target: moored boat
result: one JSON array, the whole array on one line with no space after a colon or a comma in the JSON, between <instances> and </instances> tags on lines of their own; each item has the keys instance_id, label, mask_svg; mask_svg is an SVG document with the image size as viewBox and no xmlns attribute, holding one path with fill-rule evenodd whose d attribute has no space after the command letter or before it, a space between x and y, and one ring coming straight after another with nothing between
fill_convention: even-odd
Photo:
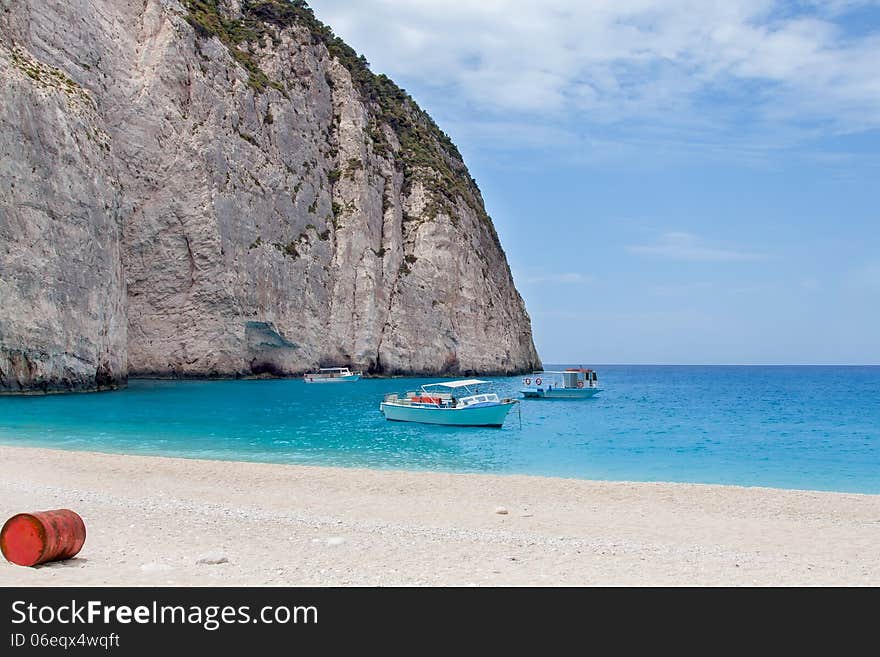
<instances>
[{"instance_id":1,"label":"moored boat","mask_svg":"<svg viewBox=\"0 0 880 657\"><path fill-rule=\"evenodd\" d=\"M379 408L387 420L458 426L474 426L501 427L509 411L518 401L514 399L501 398L495 393L480 392L479 387L489 382L476 379L459 380L422 385L419 392L408 392L401 396L394 393L386 395Z\"/></svg>"},{"instance_id":2,"label":"moored boat","mask_svg":"<svg viewBox=\"0 0 880 657\"><path fill-rule=\"evenodd\" d=\"M600 392L597 374L593 369L570 368L560 371L540 371L523 378L523 387L520 391L524 398L543 399L588 399Z\"/></svg>"},{"instance_id":3,"label":"moored boat","mask_svg":"<svg viewBox=\"0 0 880 657\"><path fill-rule=\"evenodd\" d=\"M351 382L359 380L363 373L359 371L353 373L348 367L332 367L330 368L320 368L317 372L307 373L304 376L304 381L309 383Z\"/></svg>"}]
</instances>

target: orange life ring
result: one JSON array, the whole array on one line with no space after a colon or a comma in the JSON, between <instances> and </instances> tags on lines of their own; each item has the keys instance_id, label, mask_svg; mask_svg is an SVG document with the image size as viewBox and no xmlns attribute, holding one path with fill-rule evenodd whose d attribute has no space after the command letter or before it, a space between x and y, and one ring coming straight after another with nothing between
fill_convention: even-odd
<instances>
[{"instance_id":1,"label":"orange life ring","mask_svg":"<svg viewBox=\"0 0 880 657\"><path fill-rule=\"evenodd\" d=\"M577 383L577 387L579 388L583 388L584 386L584 382L582 381L578 381Z\"/></svg>"},{"instance_id":2,"label":"orange life ring","mask_svg":"<svg viewBox=\"0 0 880 657\"><path fill-rule=\"evenodd\" d=\"M527 385L527 386L531 384L531 379L529 378L525 378L524 381L525 385Z\"/></svg>"},{"instance_id":3,"label":"orange life ring","mask_svg":"<svg viewBox=\"0 0 880 657\"><path fill-rule=\"evenodd\" d=\"M535 381L536 385L541 385L542 383L542 382L541 378L536 378Z\"/></svg>"}]
</instances>

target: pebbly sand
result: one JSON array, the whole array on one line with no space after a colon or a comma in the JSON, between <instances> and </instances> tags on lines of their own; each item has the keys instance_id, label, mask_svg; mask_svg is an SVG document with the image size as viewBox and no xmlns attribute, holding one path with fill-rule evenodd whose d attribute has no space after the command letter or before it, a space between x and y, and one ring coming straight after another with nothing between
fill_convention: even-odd
<instances>
[{"instance_id":1,"label":"pebbly sand","mask_svg":"<svg viewBox=\"0 0 880 657\"><path fill-rule=\"evenodd\" d=\"M0 560L0 586L194 585L366 585L785 586L880 586L880 496L703 485L583 481L557 478L401 472L130 456L0 446L0 521L19 512L71 507L84 518L89 536L77 559L28 569Z\"/></svg>"}]
</instances>

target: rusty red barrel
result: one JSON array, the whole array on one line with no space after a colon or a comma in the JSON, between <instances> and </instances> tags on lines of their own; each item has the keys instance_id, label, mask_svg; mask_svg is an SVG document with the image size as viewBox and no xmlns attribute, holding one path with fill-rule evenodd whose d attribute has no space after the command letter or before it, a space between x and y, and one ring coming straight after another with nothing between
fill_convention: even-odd
<instances>
[{"instance_id":1,"label":"rusty red barrel","mask_svg":"<svg viewBox=\"0 0 880 657\"><path fill-rule=\"evenodd\" d=\"M8 519L0 531L0 549L7 560L18 565L31 566L47 562L72 558L79 552L85 542L86 530L83 520L76 512L66 509L18 514Z\"/></svg>"}]
</instances>

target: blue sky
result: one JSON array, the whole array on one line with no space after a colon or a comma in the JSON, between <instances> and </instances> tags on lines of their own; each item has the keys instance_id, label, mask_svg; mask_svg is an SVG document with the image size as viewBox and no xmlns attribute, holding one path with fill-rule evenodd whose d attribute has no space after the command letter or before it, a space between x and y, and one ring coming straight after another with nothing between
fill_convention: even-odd
<instances>
[{"instance_id":1,"label":"blue sky","mask_svg":"<svg viewBox=\"0 0 880 657\"><path fill-rule=\"evenodd\" d=\"M440 0L312 0L316 15L369 60L374 71L388 74L426 109L459 147L481 189L531 317L536 345L544 362L615 363L880 364L880 1L843 0L786 2L743 0L735 3L704 0L628 0L450 3Z\"/></svg>"}]
</instances>

